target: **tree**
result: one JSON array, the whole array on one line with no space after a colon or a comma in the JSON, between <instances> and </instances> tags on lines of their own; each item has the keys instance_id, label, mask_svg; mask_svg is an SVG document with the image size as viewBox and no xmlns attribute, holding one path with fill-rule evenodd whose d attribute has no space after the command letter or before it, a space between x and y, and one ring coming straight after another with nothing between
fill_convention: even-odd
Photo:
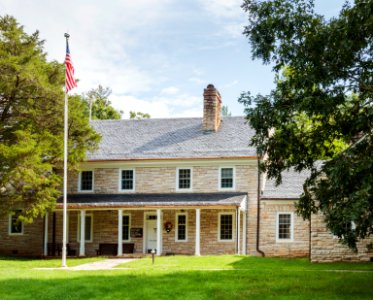
<instances>
[{"instance_id":1,"label":"tree","mask_svg":"<svg viewBox=\"0 0 373 300\"><path fill-rule=\"evenodd\" d=\"M91 89L87 94L87 98L85 99L88 109L87 113L89 114L89 110L91 106L91 117L93 120L97 119L101 120L112 119L121 119L122 111L118 111L112 107L109 99L108 99L111 93L111 89L107 87L105 88L100 85L95 89Z\"/></svg>"},{"instance_id":2,"label":"tree","mask_svg":"<svg viewBox=\"0 0 373 300\"><path fill-rule=\"evenodd\" d=\"M373 0L355 0L354 5L345 4L338 17L327 20L322 16L315 13L312 0L275 0L267 1L245 0L242 7L250 15L249 22L245 29L244 33L250 40L253 58L261 59L265 64L272 63L276 78L276 88L267 96L253 96L248 92L241 95L239 101L246 106L247 119L256 132L252 142L257 148L259 155L269 157L260 165L270 178L276 178L277 183L281 183L281 172L290 168L300 171L307 169L311 170L311 174L304 184L304 191L297 207L298 212L305 218L310 218L312 213L320 212L324 214L327 227L344 243L355 250L357 241L373 234L373 81L372 77L373 67ZM324 159L324 163L317 167L317 161Z\"/></svg>"},{"instance_id":3,"label":"tree","mask_svg":"<svg viewBox=\"0 0 373 300\"><path fill-rule=\"evenodd\" d=\"M40 40L38 31L28 36L13 17L9 16L0 17L0 214L6 214L16 208L22 208L22 220L28 222L41 215L46 211L53 208L57 198L61 193L61 171L63 164L63 127L64 95L63 91L64 81L64 66L56 61L48 62L43 47L44 42ZM69 97L69 169L77 168L77 163L85 158L86 151L96 149L100 137L89 125L88 118L84 116L83 110L84 104L79 96Z\"/></svg>"},{"instance_id":4,"label":"tree","mask_svg":"<svg viewBox=\"0 0 373 300\"><path fill-rule=\"evenodd\" d=\"M232 115L230 111L229 113L229 109L228 106L222 106L221 115L224 117L231 117Z\"/></svg>"},{"instance_id":5,"label":"tree","mask_svg":"<svg viewBox=\"0 0 373 300\"><path fill-rule=\"evenodd\" d=\"M133 119L141 120L142 119L147 119L151 118L150 114L146 113L131 111L130 112L130 117L131 121Z\"/></svg>"}]
</instances>

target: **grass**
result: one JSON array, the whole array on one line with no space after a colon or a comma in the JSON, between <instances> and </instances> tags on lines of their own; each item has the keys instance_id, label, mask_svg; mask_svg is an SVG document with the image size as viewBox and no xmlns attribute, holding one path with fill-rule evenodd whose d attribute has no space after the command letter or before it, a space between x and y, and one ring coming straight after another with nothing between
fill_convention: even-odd
<instances>
[{"instance_id":1,"label":"grass","mask_svg":"<svg viewBox=\"0 0 373 300\"><path fill-rule=\"evenodd\" d=\"M43 270L33 270L34 267L55 267L60 265L60 260L32 260L26 259L0 258L0 299L191 299L195 300L200 299L372 299L373 291L373 264L367 263L310 264L306 259L284 259L232 256L215 256L197 257L176 256L172 257L157 257L153 266L149 257L120 266L128 270L87 271ZM92 259L79 260L68 260L68 265L86 263Z\"/></svg>"}]
</instances>

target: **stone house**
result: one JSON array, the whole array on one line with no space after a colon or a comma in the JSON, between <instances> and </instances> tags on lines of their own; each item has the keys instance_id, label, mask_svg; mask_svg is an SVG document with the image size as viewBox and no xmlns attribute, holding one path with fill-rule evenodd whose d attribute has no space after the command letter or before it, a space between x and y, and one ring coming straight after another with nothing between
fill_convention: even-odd
<instances>
[{"instance_id":1,"label":"stone house","mask_svg":"<svg viewBox=\"0 0 373 300\"><path fill-rule=\"evenodd\" d=\"M314 261L345 260L370 260L373 255L369 253L363 242L357 255L342 246L326 230L321 216L314 216L309 223L295 213L294 203L299 197L306 174L285 173L283 184L278 187L258 174L258 159L255 148L249 146L253 131L245 122L244 117L233 117L221 118L221 96L213 85L208 85L203 94L204 101L203 118L92 121L92 125L103 137L98 151L88 154L86 161L82 163L80 173L69 173L68 190L68 255L89 256L103 254L120 256L127 253L147 254L154 249L158 255L177 254L198 255L221 254L235 254L298 257L309 256ZM37 256L59 255L61 250L62 232L62 202L58 200L54 211L30 224L15 223L17 210L6 218L0 219L0 253Z\"/></svg>"}]
</instances>

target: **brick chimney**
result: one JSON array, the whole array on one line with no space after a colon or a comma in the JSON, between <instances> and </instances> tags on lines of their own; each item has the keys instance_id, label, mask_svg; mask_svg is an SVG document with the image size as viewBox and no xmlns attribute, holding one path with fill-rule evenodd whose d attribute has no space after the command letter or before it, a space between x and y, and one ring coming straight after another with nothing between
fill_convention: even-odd
<instances>
[{"instance_id":1,"label":"brick chimney","mask_svg":"<svg viewBox=\"0 0 373 300\"><path fill-rule=\"evenodd\" d=\"M209 84L204 90L204 99L203 122L203 129L206 131L217 131L220 125L221 105L221 96L218 90L214 86L213 84Z\"/></svg>"}]
</instances>

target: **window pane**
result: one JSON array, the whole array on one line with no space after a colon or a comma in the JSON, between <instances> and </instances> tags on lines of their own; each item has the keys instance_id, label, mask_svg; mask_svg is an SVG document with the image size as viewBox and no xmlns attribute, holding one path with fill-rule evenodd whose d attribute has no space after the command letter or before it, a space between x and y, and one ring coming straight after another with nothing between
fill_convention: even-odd
<instances>
[{"instance_id":1,"label":"window pane","mask_svg":"<svg viewBox=\"0 0 373 300\"><path fill-rule=\"evenodd\" d=\"M92 237L91 236L92 221L92 217L90 216L86 216L85 223L85 239L86 241L90 241Z\"/></svg>"},{"instance_id":2,"label":"window pane","mask_svg":"<svg viewBox=\"0 0 373 300\"><path fill-rule=\"evenodd\" d=\"M231 240L233 235L233 219L232 215L221 215L220 218L220 239L223 240Z\"/></svg>"},{"instance_id":3,"label":"window pane","mask_svg":"<svg viewBox=\"0 0 373 300\"><path fill-rule=\"evenodd\" d=\"M122 182L121 189L124 190L132 190L133 188L133 170L122 170Z\"/></svg>"},{"instance_id":4,"label":"window pane","mask_svg":"<svg viewBox=\"0 0 373 300\"><path fill-rule=\"evenodd\" d=\"M17 209L11 217L11 230L10 228L11 233L22 233L22 222L18 221L18 218L21 213L21 211Z\"/></svg>"},{"instance_id":5,"label":"window pane","mask_svg":"<svg viewBox=\"0 0 373 300\"><path fill-rule=\"evenodd\" d=\"M189 189L191 186L191 170L189 169L179 169L179 189Z\"/></svg>"},{"instance_id":6,"label":"window pane","mask_svg":"<svg viewBox=\"0 0 373 300\"><path fill-rule=\"evenodd\" d=\"M129 222L130 218L129 216L123 216L122 227L122 239L125 240L129 240L130 236L130 226Z\"/></svg>"},{"instance_id":7,"label":"window pane","mask_svg":"<svg viewBox=\"0 0 373 300\"><path fill-rule=\"evenodd\" d=\"M291 239L291 214L279 214L278 227L278 238L281 239Z\"/></svg>"},{"instance_id":8,"label":"window pane","mask_svg":"<svg viewBox=\"0 0 373 300\"><path fill-rule=\"evenodd\" d=\"M186 240L186 215L178 215L178 219L177 238L179 240Z\"/></svg>"},{"instance_id":9,"label":"window pane","mask_svg":"<svg viewBox=\"0 0 373 300\"><path fill-rule=\"evenodd\" d=\"M221 188L233 188L233 168L222 168L221 171Z\"/></svg>"},{"instance_id":10,"label":"window pane","mask_svg":"<svg viewBox=\"0 0 373 300\"><path fill-rule=\"evenodd\" d=\"M84 191L84 190L88 191L92 190L93 182L93 172L91 171L85 171L81 172L81 190Z\"/></svg>"}]
</instances>

